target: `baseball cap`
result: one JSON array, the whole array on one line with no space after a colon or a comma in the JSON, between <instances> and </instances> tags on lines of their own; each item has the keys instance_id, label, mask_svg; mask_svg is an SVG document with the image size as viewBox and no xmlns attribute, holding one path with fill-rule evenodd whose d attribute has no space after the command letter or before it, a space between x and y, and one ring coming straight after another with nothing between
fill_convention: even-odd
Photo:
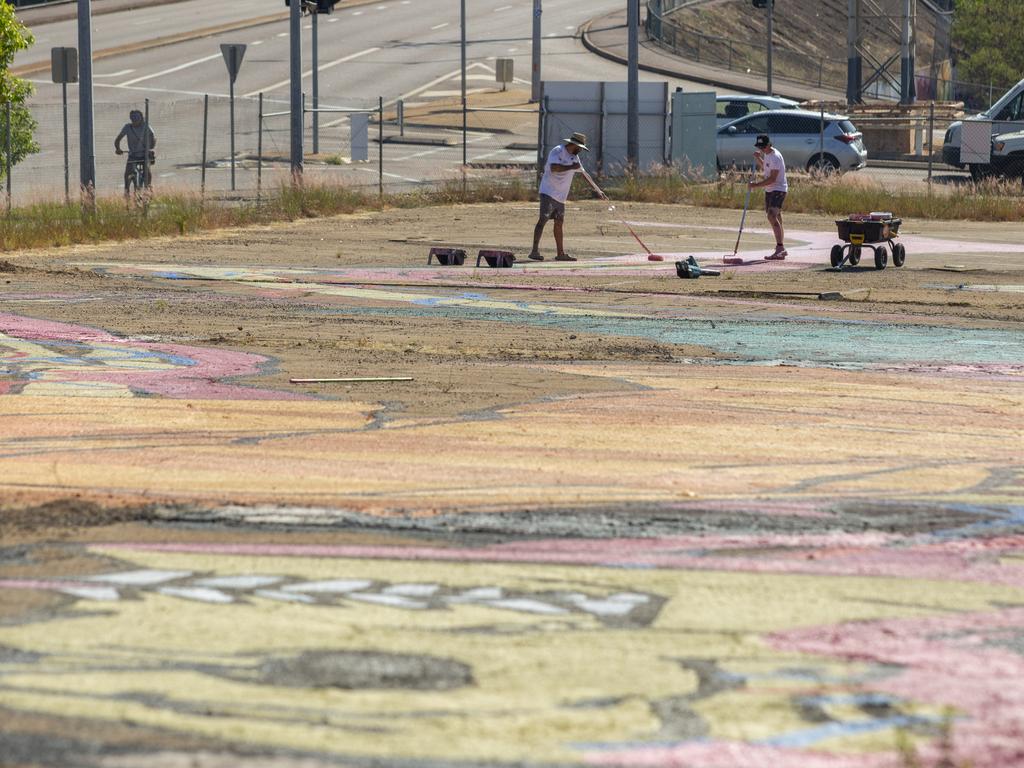
<instances>
[{"instance_id":1,"label":"baseball cap","mask_svg":"<svg viewBox=\"0 0 1024 768\"><path fill-rule=\"evenodd\" d=\"M759 148L763 148L770 145L770 139L768 135L762 134L757 136L755 143L755 146Z\"/></svg>"}]
</instances>

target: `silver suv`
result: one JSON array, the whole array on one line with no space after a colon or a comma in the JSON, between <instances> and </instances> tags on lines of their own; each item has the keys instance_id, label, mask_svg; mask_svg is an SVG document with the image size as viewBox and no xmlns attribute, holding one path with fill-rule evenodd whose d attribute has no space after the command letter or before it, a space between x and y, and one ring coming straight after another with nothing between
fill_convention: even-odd
<instances>
[{"instance_id":1,"label":"silver suv","mask_svg":"<svg viewBox=\"0 0 1024 768\"><path fill-rule=\"evenodd\" d=\"M717 155L719 168L749 168L753 163L754 142L758 134L769 134L773 145L784 157L788 168L815 169L826 171L844 171L862 169L867 163L867 151L864 146L862 135L847 117L828 113L788 109L761 112L733 121L717 131Z\"/></svg>"}]
</instances>

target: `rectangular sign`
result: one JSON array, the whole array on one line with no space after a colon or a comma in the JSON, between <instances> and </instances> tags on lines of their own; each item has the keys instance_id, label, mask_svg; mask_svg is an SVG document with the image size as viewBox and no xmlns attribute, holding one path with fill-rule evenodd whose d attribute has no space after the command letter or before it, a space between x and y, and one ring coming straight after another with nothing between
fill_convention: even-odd
<instances>
[{"instance_id":1,"label":"rectangular sign","mask_svg":"<svg viewBox=\"0 0 1024 768\"><path fill-rule=\"evenodd\" d=\"M53 83L73 83L78 82L78 58L77 49L72 47L53 47L51 51L51 74Z\"/></svg>"}]
</instances>

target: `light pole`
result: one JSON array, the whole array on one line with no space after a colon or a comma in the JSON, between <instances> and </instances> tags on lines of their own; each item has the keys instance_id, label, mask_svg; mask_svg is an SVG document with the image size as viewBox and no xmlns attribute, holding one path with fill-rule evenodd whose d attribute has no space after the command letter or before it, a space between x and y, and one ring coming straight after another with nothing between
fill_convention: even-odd
<instances>
[{"instance_id":1,"label":"light pole","mask_svg":"<svg viewBox=\"0 0 1024 768\"><path fill-rule=\"evenodd\" d=\"M639 89L638 66L639 42L640 0L628 0L627 15L628 37L627 109L627 162L634 170L638 169L639 161Z\"/></svg>"},{"instance_id":2,"label":"light pole","mask_svg":"<svg viewBox=\"0 0 1024 768\"><path fill-rule=\"evenodd\" d=\"M538 102L541 97L541 58L542 26L541 22L542 12L542 0L533 0L532 56L532 79L531 102Z\"/></svg>"},{"instance_id":3,"label":"light pole","mask_svg":"<svg viewBox=\"0 0 1024 768\"><path fill-rule=\"evenodd\" d=\"M95 167L92 56L91 19L91 0L78 0L77 10L79 55L79 122L80 144L80 183L87 205L91 208L94 200L96 180Z\"/></svg>"},{"instance_id":4,"label":"light pole","mask_svg":"<svg viewBox=\"0 0 1024 768\"><path fill-rule=\"evenodd\" d=\"M460 5L461 47L461 94L462 116L462 162L464 169L467 164L467 132L468 128L467 121L467 65L466 61L467 57L466 48L466 0L461 0Z\"/></svg>"},{"instance_id":5,"label":"light pole","mask_svg":"<svg viewBox=\"0 0 1024 768\"><path fill-rule=\"evenodd\" d=\"M290 161L293 183L299 183L303 170L303 118L301 52L301 2L292 2L290 6L290 122Z\"/></svg>"},{"instance_id":6,"label":"light pole","mask_svg":"<svg viewBox=\"0 0 1024 768\"><path fill-rule=\"evenodd\" d=\"M767 5L767 74L766 78L767 96L773 96L773 85L772 81L773 73L773 30L774 0L768 0Z\"/></svg>"}]
</instances>

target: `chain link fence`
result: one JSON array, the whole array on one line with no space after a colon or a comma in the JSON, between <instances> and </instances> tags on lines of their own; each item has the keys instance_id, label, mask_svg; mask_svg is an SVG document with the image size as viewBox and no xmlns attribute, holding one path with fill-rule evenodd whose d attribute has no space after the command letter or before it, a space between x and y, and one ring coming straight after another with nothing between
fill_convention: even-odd
<instances>
[{"instance_id":1,"label":"chain link fence","mask_svg":"<svg viewBox=\"0 0 1024 768\"><path fill-rule=\"evenodd\" d=\"M340 184L368 191L403 191L496 172L532 179L536 172L538 110L469 109L466 114L464 143L461 107L432 110L426 118L378 100L336 100L313 112L308 103L304 116L304 178ZM114 140L135 108L146 112L156 140L152 177L155 193L174 192L247 197L291 180L289 103L281 99L235 97L233 154L230 99L219 96L198 96L171 100L104 102L94 104L96 193L101 196L122 193L127 155L115 155ZM34 135L40 149L15 165L8 180L15 205L78 197L80 158L77 101L69 101L67 109L67 161L65 165L64 109L61 103L33 103L28 106L38 125ZM315 134L313 115L318 116Z\"/></svg>"},{"instance_id":2,"label":"chain link fence","mask_svg":"<svg viewBox=\"0 0 1024 768\"><path fill-rule=\"evenodd\" d=\"M398 192L470 180L516 180L532 185L550 149L575 131L587 133L591 151L583 155L587 169L596 177L618 176L625 166L627 117L612 110L547 111L535 108L469 108L464 115L459 104L420 110L374 101L333 102L320 108L315 143L311 111L305 115L304 178L370 192ZM957 184L990 175L1018 177L1024 164L1024 132L1024 118L994 122L991 161L960 163L958 133L947 130L954 119L952 113L923 105L911 110L892 109L851 115L843 104L820 104L811 112L751 112L728 125L720 120L716 137L717 167L749 169L756 135L769 134L792 172L853 170L885 184L895 181ZM280 100L263 99L255 98L236 98L234 152L232 156L230 102L226 97L198 97L148 103L149 121L156 136L153 182L156 194L172 192L250 199L291 180L289 106ZM14 205L65 199L65 176L62 104L32 104L39 150L13 167L9 182ZM97 194L113 196L123 192L126 155L116 156L113 143L132 109L147 109L146 100L95 105ZM670 152L664 115L643 115L639 147L642 170L666 164ZM77 103L68 104L68 197L78 198L79 161Z\"/></svg>"}]
</instances>

